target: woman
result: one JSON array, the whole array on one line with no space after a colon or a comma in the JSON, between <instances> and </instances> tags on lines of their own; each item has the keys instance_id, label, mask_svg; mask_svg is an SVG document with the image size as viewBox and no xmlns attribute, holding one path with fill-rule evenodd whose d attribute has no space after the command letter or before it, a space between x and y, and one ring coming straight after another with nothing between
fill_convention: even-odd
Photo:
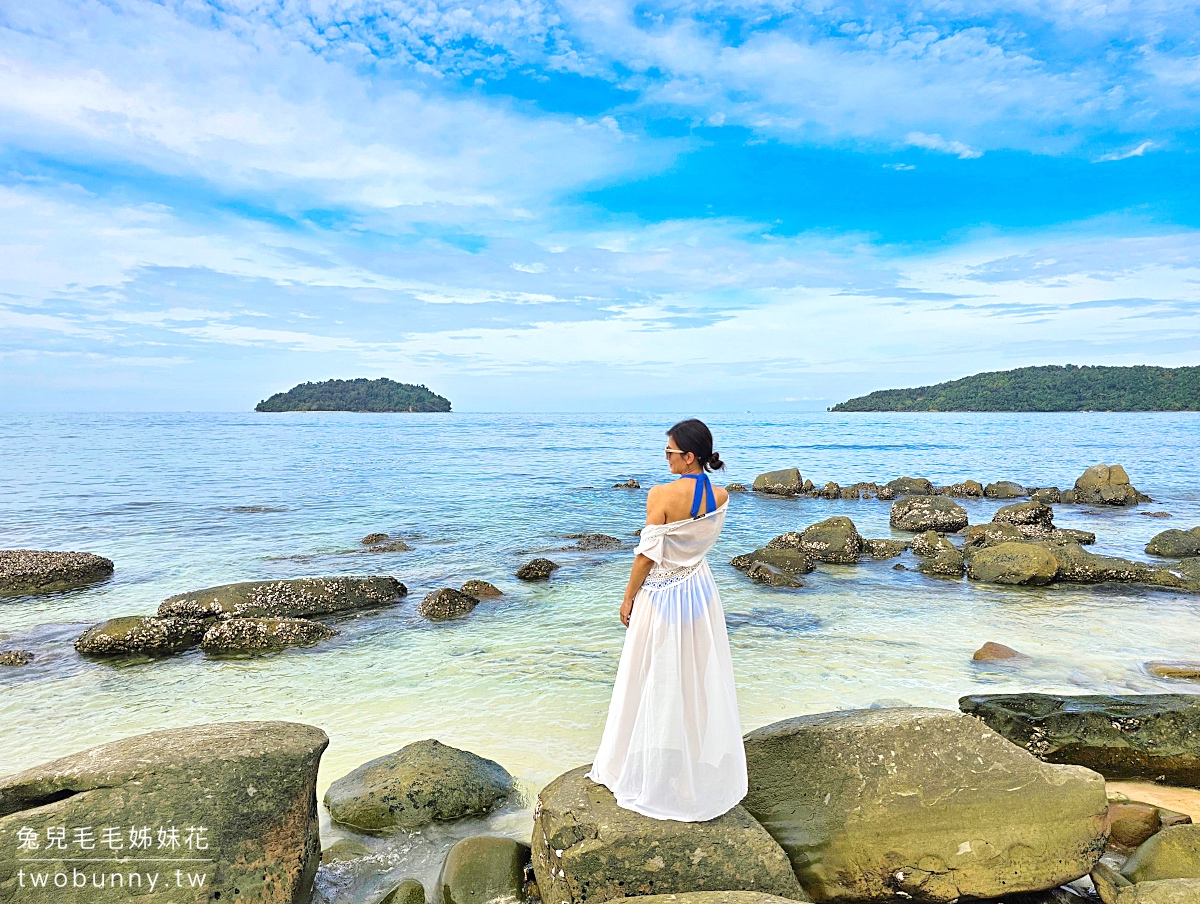
<instances>
[{"instance_id":1,"label":"woman","mask_svg":"<svg viewBox=\"0 0 1200 904\"><path fill-rule=\"evenodd\" d=\"M747 770L723 609L705 555L721 533L729 493L711 484L706 471L724 468L706 424L690 418L667 430L666 457L677 480L650 489L645 524L619 616L627 628L608 715L599 749L587 777L611 789L619 806L659 819L702 821L720 816L740 801L747 793Z\"/></svg>"}]
</instances>

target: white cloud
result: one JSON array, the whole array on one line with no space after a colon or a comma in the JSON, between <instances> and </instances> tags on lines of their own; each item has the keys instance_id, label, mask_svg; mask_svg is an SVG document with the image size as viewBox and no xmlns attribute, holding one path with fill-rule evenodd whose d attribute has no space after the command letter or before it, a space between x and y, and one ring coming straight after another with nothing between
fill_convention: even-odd
<instances>
[{"instance_id":1,"label":"white cloud","mask_svg":"<svg viewBox=\"0 0 1200 904\"><path fill-rule=\"evenodd\" d=\"M919 132L912 132L905 136L905 141L908 145L955 155L962 159L969 159L981 157L983 152L970 147L964 143L954 140L947 140L936 134L930 135Z\"/></svg>"},{"instance_id":2,"label":"white cloud","mask_svg":"<svg viewBox=\"0 0 1200 904\"><path fill-rule=\"evenodd\" d=\"M1103 155L1097 158L1096 162L1107 162L1118 161L1135 157L1141 157L1150 149L1155 146L1155 142L1147 140L1141 143L1132 149L1125 151L1118 151Z\"/></svg>"}]
</instances>

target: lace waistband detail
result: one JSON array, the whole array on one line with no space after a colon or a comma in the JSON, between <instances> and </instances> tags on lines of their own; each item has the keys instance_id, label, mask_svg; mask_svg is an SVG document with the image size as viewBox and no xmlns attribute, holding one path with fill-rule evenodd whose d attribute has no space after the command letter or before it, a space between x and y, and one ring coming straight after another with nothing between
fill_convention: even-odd
<instances>
[{"instance_id":1,"label":"lace waistband detail","mask_svg":"<svg viewBox=\"0 0 1200 904\"><path fill-rule=\"evenodd\" d=\"M657 566L649 572L642 586L646 589L657 590L680 583L688 578L702 566L704 559L694 565L671 568L661 568Z\"/></svg>"}]
</instances>

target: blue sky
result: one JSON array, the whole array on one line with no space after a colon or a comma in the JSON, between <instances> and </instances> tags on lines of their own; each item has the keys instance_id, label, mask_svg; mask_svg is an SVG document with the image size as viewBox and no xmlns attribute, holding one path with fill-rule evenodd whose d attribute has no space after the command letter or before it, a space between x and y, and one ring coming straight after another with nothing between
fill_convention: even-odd
<instances>
[{"instance_id":1,"label":"blue sky","mask_svg":"<svg viewBox=\"0 0 1200 904\"><path fill-rule=\"evenodd\" d=\"M722 2L394 2L383 0L41 3L0 5L0 410L241 410L302 380L381 375L431 386L464 410L809 410L878 388L924 384L985 370L1049 363L1200 365L1200 13L1194 3Z\"/></svg>"}]
</instances>

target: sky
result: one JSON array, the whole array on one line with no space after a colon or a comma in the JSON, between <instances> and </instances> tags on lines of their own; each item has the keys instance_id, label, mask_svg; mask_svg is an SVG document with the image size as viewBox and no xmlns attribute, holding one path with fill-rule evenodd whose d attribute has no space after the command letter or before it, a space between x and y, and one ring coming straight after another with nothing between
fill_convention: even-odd
<instances>
[{"instance_id":1,"label":"sky","mask_svg":"<svg viewBox=\"0 0 1200 904\"><path fill-rule=\"evenodd\" d=\"M1192 2L915 0L888 2L439 0L179 0L0 2L0 411L249 410L262 398L307 380L383 376L430 387L463 411L817 410L875 389L924 384L1035 363L1200 365L1200 6Z\"/></svg>"}]
</instances>

